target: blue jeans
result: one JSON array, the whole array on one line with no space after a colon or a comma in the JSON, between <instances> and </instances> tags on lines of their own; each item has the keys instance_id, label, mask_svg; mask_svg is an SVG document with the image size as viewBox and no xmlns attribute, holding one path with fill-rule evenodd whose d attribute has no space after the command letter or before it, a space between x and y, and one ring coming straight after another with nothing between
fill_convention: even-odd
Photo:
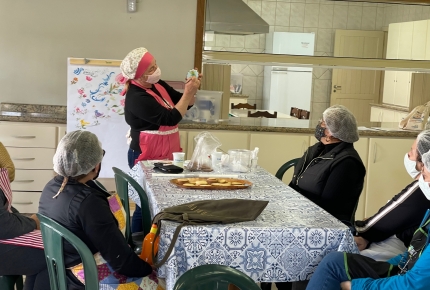
<instances>
[{"instance_id":1,"label":"blue jeans","mask_svg":"<svg viewBox=\"0 0 430 290\"><path fill-rule=\"evenodd\" d=\"M142 222L142 212L140 207L136 205L135 211L134 212L132 218L131 232L133 233L137 232L141 232L143 231ZM137 159L141 152L139 151L134 150L130 148L128 152L128 164L131 170L135 163L136 158Z\"/></svg>"},{"instance_id":2,"label":"blue jeans","mask_svg":"<svg viewBox=\"0 0 430 290\"><path fill-rule=\"evenodd\" d=\"M340 283L345 281L349 281L346 271L345 267L344 256L344 252L333 252L325 256L318 266L315 272L311 278L306 290L340 290Z\"/></svg>"}]
</instances>

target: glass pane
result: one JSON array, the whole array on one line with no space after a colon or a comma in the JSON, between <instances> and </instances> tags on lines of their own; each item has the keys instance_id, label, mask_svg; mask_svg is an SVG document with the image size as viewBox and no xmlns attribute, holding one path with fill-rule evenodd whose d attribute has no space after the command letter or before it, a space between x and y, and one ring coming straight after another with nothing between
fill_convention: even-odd
<instances>
[{"instance_id":1,"label":"glass pane","mask_svg":"<svg viewBox=\"0 0 430 290\"><path fill-rule=\"evenodd\" d=\"M257 0L207 0L206 15L206 24L204 40L204 50L261 53L325 56L367 58L377 58L425 60L430 60L430 19L430 6L426 5L398 4L316 0L267 1Z\"/></svg>"}]
</instances>

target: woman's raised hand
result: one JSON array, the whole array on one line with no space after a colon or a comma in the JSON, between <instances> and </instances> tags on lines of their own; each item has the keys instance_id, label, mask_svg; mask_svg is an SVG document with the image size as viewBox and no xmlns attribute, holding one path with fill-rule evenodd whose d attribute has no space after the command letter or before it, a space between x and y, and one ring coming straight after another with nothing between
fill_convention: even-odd
<instances>
[{"instance_id":1,"label":"woman's raised hand","mask_svg":"<svg viewBox=\"0 0 430 290\"><path fill-rule=\"evenodd\" d=\"M199 78L193 77L192 77L186 81L188 82L185 84L184 95L188 97L194 97L200 85L200 76L199 74Z\"/></svg>"}]
</instances>

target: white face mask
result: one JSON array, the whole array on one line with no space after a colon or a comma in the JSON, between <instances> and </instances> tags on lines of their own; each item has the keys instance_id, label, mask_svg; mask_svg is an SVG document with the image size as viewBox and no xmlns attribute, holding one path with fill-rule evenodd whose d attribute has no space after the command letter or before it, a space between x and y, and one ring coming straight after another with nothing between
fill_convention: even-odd
<instances>
[{"instance_id":1,"label":"white face mask","mask_svg":"<svg viewBox=\"0 0 430 290\"><path fill-rule=\"evenodd\" d=\"M153 74L147 76L147 78L146 82L152 84L153 84L157 83L160 79L161 75L161 71L159 67L158 66L156 70L155 70Z\"/></svg>"},{"instance_id":2,"label":"white face mask","mask_svg":"<svg viewBox=\"0 0 430 290\"><path fill-rule=\"evenodd\" d=\"M404 159L404 165L406 169L406 170L410 176L414 179L415 179L417 175L421 173L417 170L416 169L416 161L414 161L410 160L407 153L406 152Z\"/></svg>"},{"instance_id":3,"label":"white face mask","mask_svg":"<svg viewBox=\"0 0 430 290\"><path fill-rule=\"evenodd\" d=\"M419 178L419 186L421 190L427 199L430 200L430 189L429 182L424 181L424 179L422 175Z\"/></svg>"}]
</instances>

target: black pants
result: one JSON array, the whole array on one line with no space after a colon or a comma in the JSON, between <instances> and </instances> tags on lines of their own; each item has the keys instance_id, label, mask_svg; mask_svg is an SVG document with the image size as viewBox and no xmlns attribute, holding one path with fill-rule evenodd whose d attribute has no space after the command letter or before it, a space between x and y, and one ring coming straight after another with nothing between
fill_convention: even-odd
<instances>
[{"instance_id":1,"label":"black pants","mask_svg":"<svg viewBox=\"0 0 430 290\"><path fill-rule=\"evenodd\" d=\"M46 264L45 256L43 250L28 247L0 244L0 275L26 275L24 290L50 290L49 276Z\"/></svg>"}]
</instances>

